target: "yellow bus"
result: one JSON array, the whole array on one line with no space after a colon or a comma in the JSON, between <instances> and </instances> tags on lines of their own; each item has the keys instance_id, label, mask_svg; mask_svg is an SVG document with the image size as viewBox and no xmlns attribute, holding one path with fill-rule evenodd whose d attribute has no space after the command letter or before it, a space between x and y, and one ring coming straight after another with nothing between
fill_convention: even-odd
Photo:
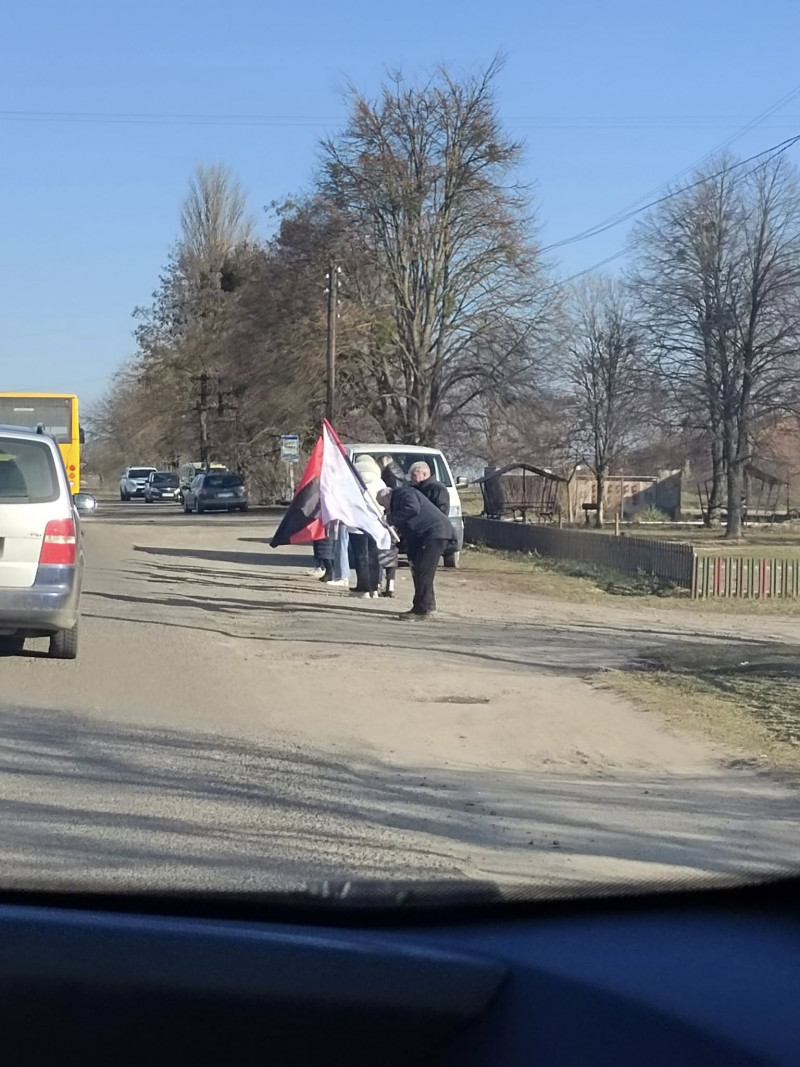
<instances>
[{"instance_id":1,"label":"yellow bus","mask_svg":"<svg viewBox=\"0 0 800 1067\"><path fill-rule=\"evenodd\" d=\"M59 445L73 494L80 491L80 447L83 442L83 435L79 421L78 397L74 394L21 392L2 392L0 396L0 425L36 429L41 427L42 431L54 437Z\"/></svg>"}]
</instances>

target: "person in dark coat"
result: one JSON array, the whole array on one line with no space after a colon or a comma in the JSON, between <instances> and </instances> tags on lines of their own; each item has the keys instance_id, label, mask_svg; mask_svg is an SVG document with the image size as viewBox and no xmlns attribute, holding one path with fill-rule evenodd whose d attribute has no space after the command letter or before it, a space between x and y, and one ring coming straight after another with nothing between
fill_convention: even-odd
<instances>
[{"instance_id":1,"label":"person in dark coat","mask_svg":"<svg viewBox=\"0 0 800 1067\"><path fill-rule=\"evenodd\" d=\"M412 620L432 617L436 610L434 582L440 558L452 541L453 533L450 521L432 502L409 483L398 479L396 472L388 468L382 473L388 489L379 496L379 501L386 509L388 522L402 536L411 567L414 586L413 608L399 617Z\"/></svg>"},{"instance_id":2,"label":"person in dark coat","mask_svg":"<svg viewBox=\"0 0 800 1067\"><path fill-rule=\"evenodd\" d=\"M441 482L433 477L428 463L424 461L417 461L410 467L409 476L412 485L425 496L445 515L449 517L450 513L450 496L448 488Z\"/></svg>"}]
</instances>

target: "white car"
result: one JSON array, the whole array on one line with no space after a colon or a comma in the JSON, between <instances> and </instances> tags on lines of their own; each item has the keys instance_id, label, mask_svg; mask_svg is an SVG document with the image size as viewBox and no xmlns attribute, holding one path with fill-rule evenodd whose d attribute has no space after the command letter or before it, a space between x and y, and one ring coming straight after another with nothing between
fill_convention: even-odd
<instances>
[{"instance_id":1,"label":"white car","mask_svg":"<svg viewBox=\"0 0 800 1067\"><path fill-rule=\"evenodd\" d=\"M124 471L120 479L120 500L128 501L133 497L144 497L147 484L151 474L157 471L157 467L149 466L130 466Z\"/></svg>"},{"instance_id":2,"label":"white car","mask_svg":"<svg viewBox=\"0 0 800 1067\"><path fill-rule=\"evenodd\" d=\"M22 651L26 637L49 637L50 658L75 659L78 647L78 624L84 564L79 513L91 513L96 508L96 500L88 494L77 493L73 499L58 444L52 437L33 431L0 426L0 608L0 650L10 654Z\"/></svg>"},{"instance_id":3,"label":"white car","mask_svg":"<svg viewBox=\"0 0 800 1067\"><path fill-rule=\"evenodd\" d=\"M447 487L450 500L450 508L449 515L453 529L454 545L443 557L445 567L454 568L458 566L464 538L464 529L461 500L458 491L458 486L466 484L463 479L458 480L454 479L448 462L443 453L438 449L415 445L379 443L357 443L344 445L345 451L353 462L363 455L370 455L382 468L384 459L392 459L407 473L414 462L425 461L430 469L433 477Z\"/></svg>"}]
</instances>

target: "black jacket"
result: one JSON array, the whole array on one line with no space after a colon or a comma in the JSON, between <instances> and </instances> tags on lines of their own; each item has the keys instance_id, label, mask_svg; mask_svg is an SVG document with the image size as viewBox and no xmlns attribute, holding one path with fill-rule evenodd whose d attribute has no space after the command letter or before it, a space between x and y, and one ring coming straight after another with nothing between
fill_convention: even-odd
<instances>
[{"instance_id":1,"label":"black jacket","mask_svg":"<svg viewBox=\"0 0 800 1067\"><path fill-rule=\"evenodd\" d=\"M407 483L394 488L390 499L388 516L390 524L395 527L402 537L408 549L412 551L418 546L431 539L438 539L449 541L453 539L453 529L450 520L424 495L415 487Z\"/></svg>"},{"instance_id":2,"label":"black jacket","mask_svg":"<svg viewBox=\"0 0 800 1067\"><path fill-rule=\"evenodd\" d=\"M449 517L450 509L450 497L449 492L446 486L433 477L431 477L420 483L415 484L415 488L420 492L438 508L444 515Z\"/></svg>"}]
</instances>

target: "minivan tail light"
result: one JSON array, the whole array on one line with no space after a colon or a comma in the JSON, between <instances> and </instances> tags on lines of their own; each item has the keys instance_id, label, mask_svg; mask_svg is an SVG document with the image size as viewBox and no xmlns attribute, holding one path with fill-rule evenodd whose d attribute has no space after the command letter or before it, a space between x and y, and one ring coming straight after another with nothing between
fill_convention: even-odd
<instances>
[{"instance_id":1,"label":"minivan tail light","mask_svg":"<svg viewBox=\"0 0 800 1067\"><path fill-rule=\"evenodd\" d=\"M40 553L39 565L75 565L77 558L77 539L74 519L54 519L47 523Z\"/></svg>"}]
</instances>

